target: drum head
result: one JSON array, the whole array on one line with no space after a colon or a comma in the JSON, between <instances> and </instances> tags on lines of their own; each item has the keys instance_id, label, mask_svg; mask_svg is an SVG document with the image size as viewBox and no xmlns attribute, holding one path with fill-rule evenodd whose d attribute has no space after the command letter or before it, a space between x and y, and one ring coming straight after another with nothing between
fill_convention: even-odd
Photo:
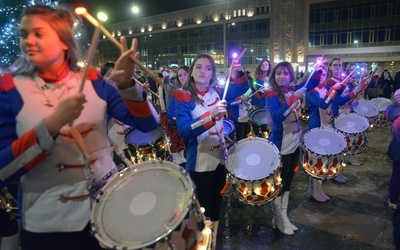
<instances>
[{"instance_id":1,"label":"drum head","mask_svg":"<svg viewBox=\"0 0 400 250\"><path fill-rule=\"evenodd\" d=\"M374 98L369 101L371 101L375 103L378 107L378 109L382 112L384 112L389 105L393 104L391 100L386 98L378 97L379 98Z\"/></svg>"},{"instance_id":2,"label":"drum head","mask_svg":"<svg viewBox=\"0 0 400 250\"><path fill-rule=\"evenodd\" d=\"M379 114L379 110L377 105L373 102L369 100L360 100L352 102L351 107L354 112L358 114L369 118L372 117L376 116Z\"/></svg>"},{"instance_id":3,"label":"drum head","mask_svg":"<svg viewBox=\"0 0 400 250\"><path fill-rule=\"evenodd\" d=\"M258 109L251 111L251 113L249 115L249 119L254 123L258 125L265 125L269 123L270 123L271 120L270 115L267 109Z\"/></svg>"},{"instance_id":4,"label":"drum head","mask_svg":"<svg viewBox=\"0 0 400 250\"><path fill-rule=\"evenodd\" d=\"M125 142L137 146L146 145L152 142L154 142L158 139L163 135L163 130L160 126L158 128L152 131L148 132L143 132L137 129L133 129L129 131L125 139Z\"/></svg>"},{"instance_id":5,"label":"drum head","mask_svg":"<svg viewBox=\"0 0 400 250\"><path fill-rule=\"evenodd\" d=\"M345 113L347 114L342 114L338 116L338 117L334 119L334 125L338 130L342 132L351 134L356 133L361 133L367 130L369 126L369 121L364 117L360 115L353 113Z\"/></svg>"},{"instance_id":6,"label":"drum head","mask_svg":"<svg viewBox=\"0 0 400 250\"><path fill-rule=\"evenodd\" d=\"M224 135L228 135L232 133L234 129L235 129L234 124L233 122L225 118L224 117L223 122Z\"/></svg>"},{"instance_id":7,"label":"drum head","mask_svg":"<svg viewBox=\"0 0 400 250\"><path fill-rule=\"evenodd\" d=\"M158 241L168 235L184 218L191 206L194 189L189 177L181 171L180 166L170 162L148 161L137 165L123 173L123 176L117 175L104 186L93 207L91 219L92 223L92 229L95 233L95 237L103 244L110 248L117 247L131 249L142 248Z\"/></svg>"},{"instance_id":8,"label":"drum head","mask_svg":"<svg viewBox=\"0 0 400 250\"><path fill-rule=\"evenodd\" d=\"M229 149L226 165L228 171L236 177L246 180L257 180L265 178L273 174L280 164L280 156L278 148L272 143L266 139L257 137L242 139Z\"/></svg>"},{"instance_id":9,"label":"drum head","mask_svg":"<svg viewBox=\"0 0 400 250\"><path fill-rule=\"evenodd\" d=\"M345 141L345 136L336 130L331 128L314 128L306 133L304 136L304 145L312 152L322 155L335 155L341 153L345 148L347 144L346 139Z\"/></svg>"}]
</instances>

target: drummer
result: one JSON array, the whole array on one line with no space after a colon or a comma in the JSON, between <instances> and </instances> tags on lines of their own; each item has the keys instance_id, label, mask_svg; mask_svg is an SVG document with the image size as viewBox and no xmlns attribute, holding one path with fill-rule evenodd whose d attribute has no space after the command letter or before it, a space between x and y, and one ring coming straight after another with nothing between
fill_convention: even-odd
<instances>
[{"instance_id":1,"label":"drummer","mask_svg":"<svg viewBox=\"0 0 400 250\"><path fill-rule=\"evenodd\" d=\"M342 71L343 63L340 58L333 58L329 64L328 79L326 85L327 90L329 91L331 87L337 84L337 83L341 83L341 88L339 88L333 92L337 96L331 106L332 112L334 117L338 116L342 113L349 113L351 110L351 103L357 96L360 93L365 89L370 80L365 78L362 83L355 86L351 83L348 77L345 82L342 81L346 79L342 75ZM348 155L347 160L350 164L355 165L359 165L361 164L356 156L357 155ZM347 179L342 173L333 179L340 183L347 183Z\"/></svg>"},{"instance_id":2,"label":"drummer","mask_svg":"<svg viewBox=\"0 0 400 250\"><path fill-rule=\"evenodd\" d=\"M331 104L335 97L328 99L333 90L337 89L341 89L341 84L337 83L331 87L329 92L326 88L325 85L327 77L327 69L322 66L316 69L322 71L320 81L318 85L312 90L306 93L306 100L308 107L309 112L308 131L314 128L321 127L332 127L332 117ZM319 202L325 202L331 199L325 194L322 187L322 181L316 178L310 176L309 179L308 197L313 199ZM316 60L320 60L322 61L322 57Z\"/></svg>"},{"instance_id":3,"label":"drummer","mask_svg":"<svg viewBox=\"0 0 400 250\"><path fill-rule=\"evenodd\" d=\"M151 111L147 97L143 95L141 86L132 82L134 66L131 56L138 57L137 49L137 40L133 38L132 47L128 50L126 39L121 37L122 54L116 62L111 78L116 82L117 89L105 82L95 69L90 70L84 86L80 85L82 74L76 63L80 60L78 44L74 35L79 25L75 26L78 19L71 10L62 7L54 8L42 5L35 5L24 8L19 27L21 51L23 55L13 64L13 74L7 74L0 77L0 122L2 130L0 137L0 168L1 186L7 185L20 177L19 209L21 214L20 244L22 249L102 249L90 231L91 197L102 178L114 168L110 146L107 136L107 114L135 128L147 131L157 128L158 124ZM81 86L83 91L78 91Z\"/></svg>"},{"instance_id":4,"label":"drummer","mask_svg":"<svg viewBox=\"0 0 400 250\"><path fill-rule=\"evenodd\" d=\"M249 82L245 73L242 68L237 71L237 76L228 80L229 81L229 85L226 97L227 104L227 108L229 112L230 116L229 118L234 122L237 141L247 137L251 129L250 128L248 113L248 108L247 103L250 99L250 95L251 91Z\"/></svg>"},{"instance_id":5,"label":"drummer","mask_svg":"<svg viewBox=\"0 0 400 250\"><path fill-rule=\"evenodd\" d=\"M179 134L185 142L187 149L187 158L186 167L188 170L191 178L195 184L199 202L201 206L205 208L205 216L210 218L212 222L212 248L215 249L219 222L222 199L220 192L225 185L226 175L224 164L226 153L226 148L223 127L223 118L226 112L227 100L221 100L220 94L213 85L216 80L216 66L212 57L207 54L199 54L193 61L189 69L188 79L182 90L177 90L175 95L176 101L177 126ZM236 83L243 77L239 71L242 67L238 61L234 60L232 70L232 77Z\"/></svg>"},{"instance_id":6,"label":"drummer","mask_svg":"<svg viewBox=\"0 0 400 250\"><path fill-rule=\"evenodd\" d=\"M299 165L299 149L302 130L300 122L301 108L301 100L304 96L307 90L313 89L319 82L321 72L316 70L306 88L304 84L297 85L295 90L291 90L291 83L296 79L292 65L288 62L281 62L276 65L271 74L270 81L270 89L265 89L264 96L266 99L266 105L273 121L272 131L269 140L273 142L280 151L282 158L282 169L281 173L282 181L282 188L281 192L272 203L274 214L272 222L274 228L278 228L283 234L292 235L298 228L289 221L287 213L290 189L294 176L294 169Z\"/></svg>"}]
</instances>

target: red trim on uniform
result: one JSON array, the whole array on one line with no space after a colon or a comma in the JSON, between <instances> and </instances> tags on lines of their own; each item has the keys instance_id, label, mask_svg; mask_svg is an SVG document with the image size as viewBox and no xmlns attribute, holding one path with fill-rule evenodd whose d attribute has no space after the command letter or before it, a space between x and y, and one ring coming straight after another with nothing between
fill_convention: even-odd
<instances>
[{"instance_id":1,"label":"red trim on uniform","mask_svg":"<svg viewBox=\"0 0 400 250\"><path fill-rule=\"evenodd\" d=\"M100 73L94 68L90 68L87 76L87 80L91 80L95 81L95 80L99 79Z\"/></svg>"},{"instance_id":2,"label":"red trim on uniform","mask_svg":"<svg viewBox=\"0 0 400 250\"><path fill-rule=\"evenodd\" d=\"M286 103L290 106L298 100L296 96L294 94L290 96L286 101Z\"/></svg>"},{"instance_id":3,"label":"red trim on uniform","mask_svg":"<svg viewBox=\"0 0 400 250\"><path fill-rule=\"evenodd\" d=\"M277 92L270 90L268 90L264 92L264 96L265 98L269 98L272 97L277 96Z\"/></svg>"},{"instance_id":4,"label":"red trim on uniform","mask_svg":"<svg viewBox=\"0 0 400 250\"><path fill-rule=\"evenodd\" d=\"M200 96L204 96L209 90L210 86L207 86L205 91L204 92L200 90L195 86L197 85L194 85L194 88L196 93L202 95Z\"/></svg>"},{"instance_id":5,"label":"red trim on uniform","mask_svg":"<svg viewBox=\"0 0 400 250\"><path fill-rule=\"evenodd\" d=\"M217 123L212 119L211 121L206 123L203 125L206 130L210 129L212 127ZM209 116L211 116L211 111L206 111L208 112L203 113L200 118L200 119L204 119Z\"/></svg>"},{"instance_id":6,"label":"red trim on uniform","mask_svg":"<svg viewBox=\"0 0 400 250\"><path fill-rule=\"evenodd\" d=\"M25 171L26 170L30 170L32 169L40 163L38 162L40 162L47 157L47 153L46 155L44 152L38 155L32 160L24 166Z\"/></svg>"},{"instance_id":7,"label":"red trim on uniform","mask_svg":"<svg viewBox=\"0 0 400 250\"><path fill-rule=\"evenodd\" d=\"M357 95L353 92L351 92L348 94L351 99L354 99Z\"/></svg>"},{"instance_id":8,"label":"red trim on uniform","mask_svg":"<svg viewBox=\"0 0 400 250\"><path fill-rule=\"evenodd\" d=\"M3 76L0 76L0 93L9 91L10 90L16 87L15 86L13 79L13 75L11 74L7 74Z\"/></svg>"},{"instance_id":9,"label":"red trim on uniform","mask_svg":"<svg viewBox=\"0 0 400 250\"><path fill-rule=\"evenodd\" d=\"M210 107L211 106L215 105L219 100L219 99L220 98L216 97L214 102L210 104L206 105Z\"/></svg>"},{"instance_id":10,"label":"red trim on uniform","mask_svg":"<svg viewBox=\"0 0 400 250\"><path fill-rule=\"evenodd\" d=\"M136 102L125 99L123 99L123 101L132 115L141 118L146 118L152 115L151 108L150 110L149 104L147 100L142 102Z\"/></svg>"},{"instance_id":11,"label":"red trim on uniform","mask_svg":"<svg viewBox=\"0 0 400 250\"><path fill-rule=\"evenodd\" d=\"M181 90L177 90L175 91L174 92L174 96L176 100L187 103L191 100L191 95L189 91Z\"/></svg>"},{"instance_id":12,"label":"red trim on uniform","mask_svg":"<svg viewBox=\"0 0 400 250\"><path fill-rule=\"evenodd\" d=\"M37 138L34 129L31 129L15 141L13 142L11 147L13 154L14 158L18 157L20 155L28 149L37 143Z\"/></svg>"},{"instance_id":13,"label":"red trim on uniform","mask_svg":"<svg viewBox=\"0 0 400 250\"><path fill-rule=\"evenodd\" d=\"M244 74L241 76L233 79L233 82L237 84L242 84L248 82L248 80L246 74Z\"/></svg>"}]
</instances>

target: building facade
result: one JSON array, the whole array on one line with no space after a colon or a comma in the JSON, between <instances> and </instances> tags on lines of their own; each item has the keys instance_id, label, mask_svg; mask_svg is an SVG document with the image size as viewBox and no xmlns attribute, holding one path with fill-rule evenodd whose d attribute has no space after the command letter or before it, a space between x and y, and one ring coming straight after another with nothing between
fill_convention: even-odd
<instances>
[{"instance_id":1,"label":"building facade","mask_svg":"<svg viewBox=\"0 0 400 250\"><path fill-rule=\"evenodd\" d=\"M345 62L375 63L394 72L400 70L400 2L396 0L356 0L352 1L338 0L229 0L220 3L148 17L140 18L130 21L104 25L117 38L122 35L129 39L134 37L139 40L139 49L141 53L141 62L149 68L156 71L162 64L173 68L182 65L189 65L199 52L211 53L220 71L226 69L234 53L238 54L246 47L247 51L241 60L248 71L253 72L259 60L268 59L274 64L283 61L290 61L297 71L309 69L316 57L323 55L328 58L339 57ZM107 61L112 61L119 57L120 51L104 36L99 43L97 61L99 65Z\"/></svg>"}]
</instances>

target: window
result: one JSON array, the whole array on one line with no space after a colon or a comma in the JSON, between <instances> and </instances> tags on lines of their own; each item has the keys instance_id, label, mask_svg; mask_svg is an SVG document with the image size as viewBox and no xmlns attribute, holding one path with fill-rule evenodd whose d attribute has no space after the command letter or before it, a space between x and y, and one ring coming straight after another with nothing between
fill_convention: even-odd
<instances>
[{"instance_id":1,"label":"window","mask_svg":"<svg viewBox=\"0 0 400 250\"><path fill-rule=\"evenodd\" d=\"M369 34L369 42L371 43L375 42L375 31L371 30Z\"/></svg>"},{"instance_id":2,"label":"window","mask_svg":"<svg viewBox=\"0 0 400 250\"><path fill-rule=\"evenodd\" d=\"M324 42L325 38L324 40L324 34L320 34L320 45L325 45L325 40Z\"/></svg>"},{"instance_id":3,"label":"window","mask_svg":"<svg viewBox=\"0 0 400 250\"><path fill-rule=\"evenodd\" d=\"M320 19L321 23L325 23L325 12L321 12L320 15L321 13L321 19L320 17L321 21Z\"/></svg>"},{"instance_id":4,"label":"window","mask_svg":"<svg viewBox=\"0 0 400 250\"><path fill-rule=\"evenodd\" d=\"M371 12L370 16L371 18L375 18L376 16L376 5L371 5Z\"/></svg>"},{"instance_id":5,"label":"window","mask_svg":"<svg viewBox=\"0 0 400 250\"><path fill-rule=\"evenodd\" d=\"M334 12L334 22L338 22L339 18L339 12L340 11L336 10Z\"/></svg>"},{"instance_id":6,"label":"window","mask_svg":"<svg viewBox=\"0 0 400 250\"><path fill-rule=\"evenodd\" d=\"M347 44L349 44L353 43L353 37L352 32L347 32Z\"/></svg>"},{"instance_id":7,"label":"window","mask_svg":"<svg viewBox=\"0 0 400 250\"><path fill-rule=\"evenodd\" d=\"M353 8L349 8L351 9L348 9L348 20L353 20L354 9Z\"/></svg>"},{"instance_id":8,"label":"window","mask_svg":"<svg viewBox=\"0 0 400 250\"><path fill-rule=\"evenodd\" d=\"M385 42L387 42L391 40L390 38L391 30L390 29L386 29L385 36Z\"/></svg>"}]
</instances>

